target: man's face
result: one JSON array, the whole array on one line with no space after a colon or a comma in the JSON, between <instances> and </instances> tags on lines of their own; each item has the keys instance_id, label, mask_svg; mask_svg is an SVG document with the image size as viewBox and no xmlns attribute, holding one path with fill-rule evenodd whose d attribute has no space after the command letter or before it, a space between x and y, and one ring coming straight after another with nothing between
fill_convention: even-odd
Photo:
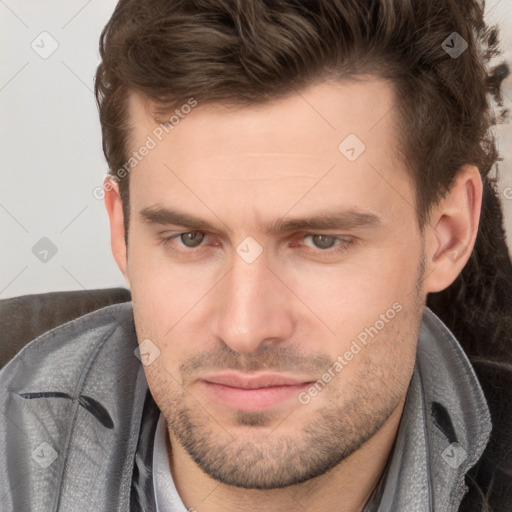
<instances>
[{"instance_id":1,"label":"man's face","mask_svg":"<svg viewBox=\"0 0 512 512\"><path fill-rule=\"evenodd\" d=\"M421 289L423 241L417 225L413 185L398 154L391 85L381 80L319 84L270 104L245 109L199 104L141 160L130 176L130 221L127 275L131 287L138 340L157 358L144 367L153 397L167 419L171 441L180 444L208 475L225 483L246 488L275 488L298 483L327 471L356 450L391 418L400 414L414 364L417 337L425 298ZM138 96L131 96L130 111L134 129L131 151L144 145L156 126ZM312 221L321 214L339 218L332 226L284 225L293 220ZM164 209L198 218L197 224L169 223Z\"/></svg>"}]
</instances>

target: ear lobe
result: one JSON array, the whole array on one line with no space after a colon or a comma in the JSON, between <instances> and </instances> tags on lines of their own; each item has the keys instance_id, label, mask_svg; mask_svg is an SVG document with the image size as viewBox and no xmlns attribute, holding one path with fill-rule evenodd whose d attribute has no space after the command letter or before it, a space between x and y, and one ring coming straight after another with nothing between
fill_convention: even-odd
<instances>
[{"instance_id":1,"label":"ear lobe","mask_svg":"<svg viewBox=\"0 0 512 512\"><path fill-rule=\"evenodd\" d=\"M112 177L107 176L104 181L103 185L105 205L109 217L111 236L111 247L114 258L125 279L129 282L127 266L127 250L125 240L124 215L122 202L119 191L118 184Z\"/></svg>"},{"instance_id":2,"label":"ear lobe","mask_svg":"<svg viewBox=\"0 0 512 512\"><path fill-rule=\"evenodd\" d=\"M438 205L433 208L428 225L425 229L429 231L426 240L427 255L433 255L427 261L426 278L424 282L424 289L427 293L441 291L453 283L464 267L471 255L476 239L480 219L483 186L480 174L476 167L467 165L461 168L450 191L445 195Z\"/></svg>"}]
</instances>

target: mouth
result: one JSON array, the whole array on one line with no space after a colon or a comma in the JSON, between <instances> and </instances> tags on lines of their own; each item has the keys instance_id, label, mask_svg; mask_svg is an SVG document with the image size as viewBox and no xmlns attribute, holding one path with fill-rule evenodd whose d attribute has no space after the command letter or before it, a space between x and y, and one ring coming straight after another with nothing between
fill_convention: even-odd
<instances>
[{"instance_id":1,"label":"mouth","mask_svg":"<svg viewBox=\"0 0 512 512\"><path fill-rule=\"evenodd\" d=\"M311 385L312 381L278 374L262 374L253 376L231 373L225 373L209 376L200 381L206 391L215 401L232 408L248 412L260 412L276 406L297 397L299 393Z\"/></svg>"}]
</instances>

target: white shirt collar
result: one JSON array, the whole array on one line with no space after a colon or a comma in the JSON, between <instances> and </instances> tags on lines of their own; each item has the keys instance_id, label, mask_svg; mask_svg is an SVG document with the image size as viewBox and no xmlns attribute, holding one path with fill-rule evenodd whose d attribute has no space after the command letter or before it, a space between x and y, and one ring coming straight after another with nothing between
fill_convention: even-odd
<instances>
[{"instance_id":1,"label":"white shirt collar","mask_svg":"<svg viewBox=\"0 0 512 512\"><path fill-rule=\"evenodd\" d=\"M175 486L170 468L166 443L166 436L168 435L167 426L167 421L161 412L155 434L155 441L153 453L153 485L155 492L155 500L157 512L188 512L179 495Z\"/></svg>"}]
</instances>

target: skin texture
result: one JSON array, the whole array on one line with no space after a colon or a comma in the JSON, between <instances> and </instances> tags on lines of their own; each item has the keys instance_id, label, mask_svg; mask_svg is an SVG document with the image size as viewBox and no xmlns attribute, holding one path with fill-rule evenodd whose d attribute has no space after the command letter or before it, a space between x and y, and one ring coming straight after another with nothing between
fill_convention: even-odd
<instances>
[{"instance_id":1,"label":"skin texture","mask_svg":"<svg viewBox=\"0 0 512 512\"><path fill-rule=\"evenodd\" d=\"M149 338L160 354L144 368L152 394L168 422L169 461L178 492L186 506L202 512L253 510L361 511L391 454L414 364L419 327L427 293L446 289L461 271L474 245L481 205L482 186L478 170L468 165L460 169L454 187L433 210L423 233L417 223L413 185L398 152L392 84L371 76L360 81L322 82L272 103L249 108L199 104L131 171L129 249L125 246L122 207L116 183L105 186L105 201L110 220L113 255L131 287L138 343ZM210 394L202 379L220 370L235 370L242 374L278 373L315 383L331 368L331 380L304 405L296 395L262 411L244 411L225 405ZM273 221L310 217L324 211L341 209L374 214L380 219L378 224L269 234L263 227ZM159 207L175 209L211 222L214 230L146 222L140 211ZM133 149L140 147L156 125L142 99L133 93L130 100ZM358 335L373 325L378 332L336 372L332 365L350 349ZM350 134L356 134L367 148L352 162L337 147ZM250 235L263 252L249 264L237 249ZM401 310L390 318L393 305Z\"/></svg>"}]
</instances>

